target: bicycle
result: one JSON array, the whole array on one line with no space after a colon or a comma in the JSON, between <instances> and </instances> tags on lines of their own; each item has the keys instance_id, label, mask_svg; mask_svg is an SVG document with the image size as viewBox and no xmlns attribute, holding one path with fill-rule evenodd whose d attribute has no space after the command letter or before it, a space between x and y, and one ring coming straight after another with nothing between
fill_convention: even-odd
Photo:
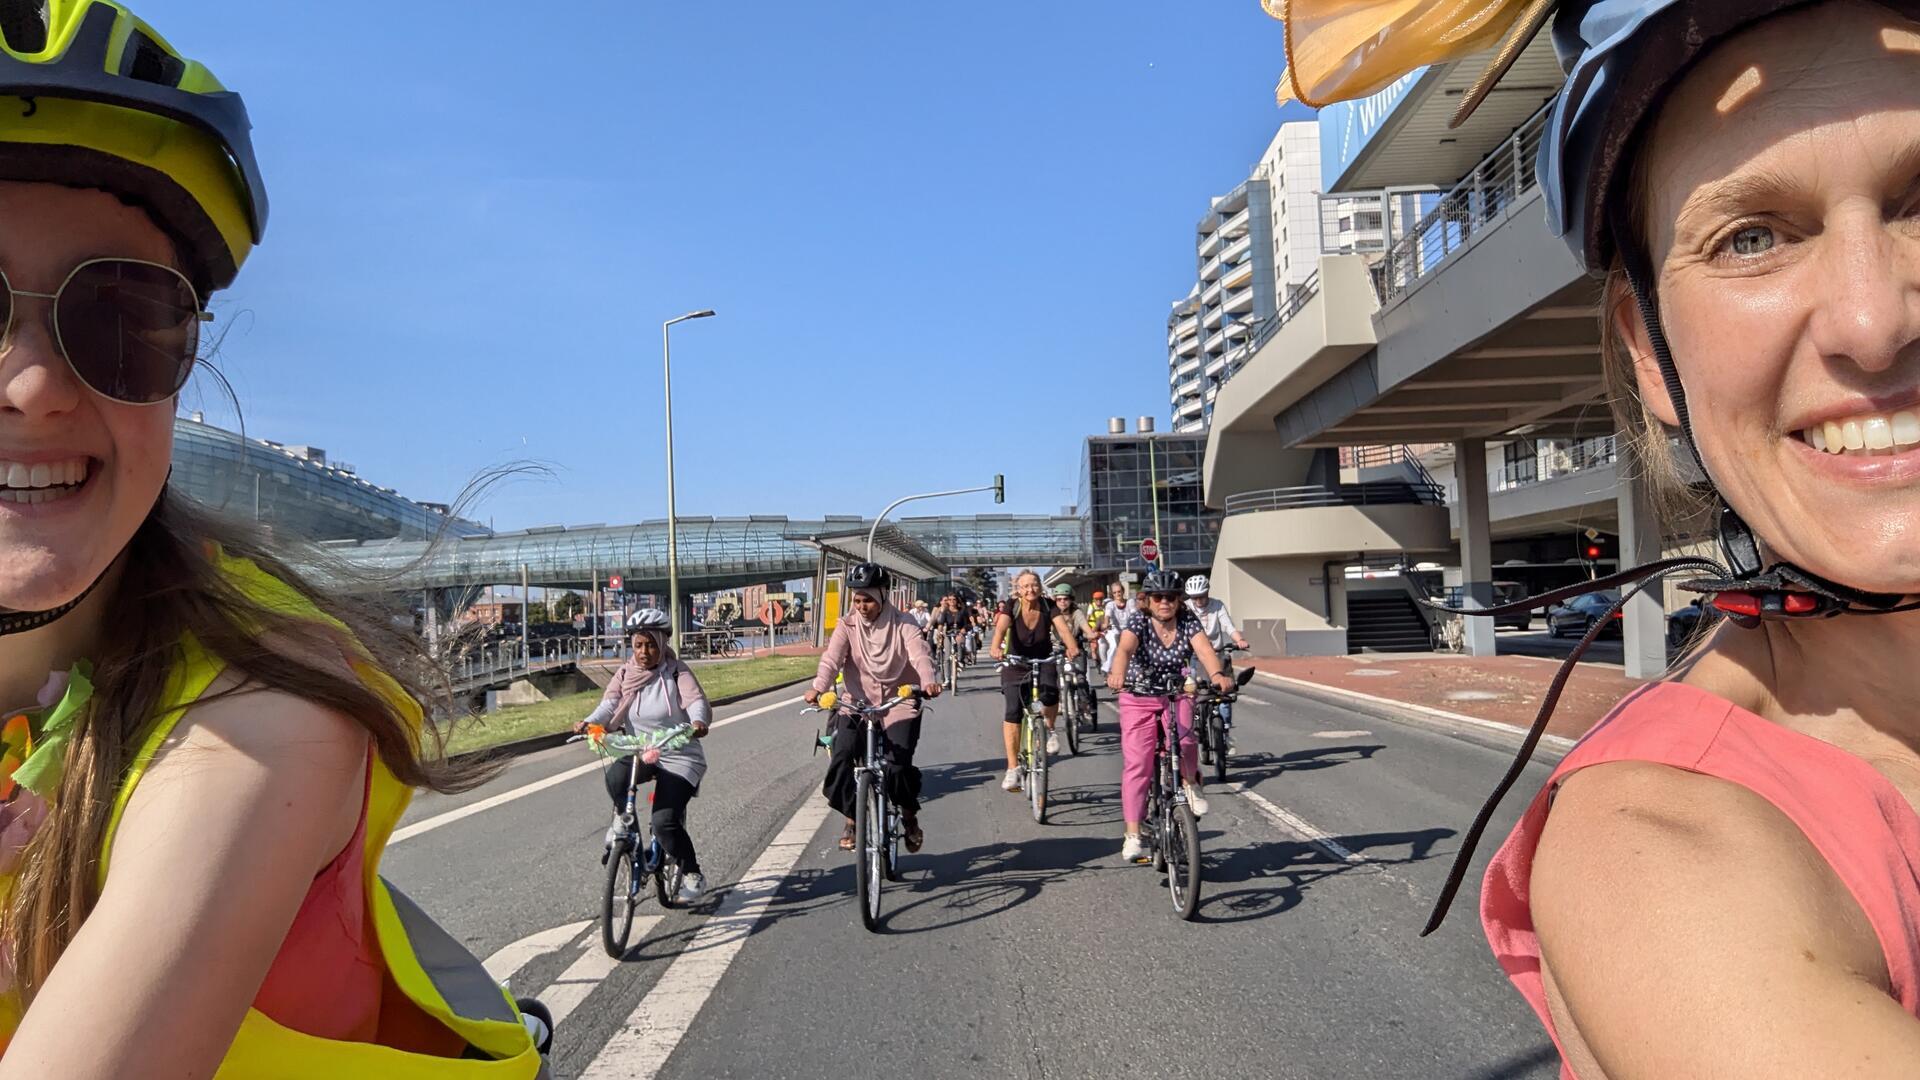
<instances>
[{"instance_id":1,"label":"bicycle","mask_svg":"<svg viewBox=\"0 0 1920 1080\"><path fill-rule=\"evenodd\" d=\"M626 954L634 917L643 895L643 883L650 878L661 908L673 909L684 872L668 857L658 837L649 835L645 844L639 843L639 824L636 811L643 755L650 750L670 751L683 745L692 738L693 724L685 723L643 736L608 732L598 725L590 725L585 734L572 736L567 742L588 741L595 753L609 759L629 758L631 771L621 822L625 831L603 853L602 863L607 867L601 918L603 948L616 960Z\"/></svg>"},{"instance_id":2,"label":"bicycle","mask_svg":"<svg viewBox=\"0 0 1920 1080\"><path fill-rule=\"evenodd\" d=\"M1149 850L1152 869L1166 874L1174 911L1183 920L1192 921L1197 911L1202 880L1202 862L1198 824L1180 782L1177 707L1180 698L1196 693L1195 681L1188 676L1177 685L1170 683L1157 688L1142 686L1129 689L1129 694L1163 699L1145 820L1142 824L1142 839Z\"/></svg>"},{"instance_id":3,"label":"bicycle","mask_svg":"<svg viewBox=\"0 0 1920 1080\"><path fill-rule=\"evenodd\" d=\"M855 873L862 923L870 932L879 932L882 881L899 881L899 847L905 831L903 814L887 793L886 775L893 765L891 747L875 719L898 705L924 698L916 686L901 687L895 700L881 705L868 705L855 698L844 700L831 691L820 696L820 705L803 709L803 713L845 714L864 735L863 749L855 768ZM816 731L813 753L832 746L832 734Z\"/></svg>"},{"instance_id":4,"label":"bicycle","mask_svg":"<svg viewBox=\"0 0 1920 1080\"><path fill-rule=\"evenodd\" d=\"M1069 755L1077 755L1081 724L1090 723L1094 708L1089 687L1080 663L1068 663L1062 666L1060 723L1065 731Z\"/></svg>"},{"instance_id":5,"label":"bicycle","mask_svg":"<svg viewBox=\"0 0 1920 1080\"><path fill-rule=\"evenodd\" d=\"M943 673L946 686L957 686L962 663L961 649L956 635L951 631L943 631L941 635L940 650L935 669Z\"/></svg>"},{"instance_id":6,"label":"bicycle","mask_svg":"<svg viewBox=\"0 0 1920 1080\"><path fill-rule=\"evenodd\" d=\"M1004 668L1015 666L1026 668L1028 699L1021 716L1017 761L1024 774L1024 782L1035 823L1045 824L1048 777L1047 731L1040 696L1039 670L1042 665L1058 664L1062 657L1057 653L1044 659L1031 659L1015 656L1008 656L1000 666Z\"/></svg>"},{"instance_id":7,"label":"bicycle","mask_svg":"<svg viewBox=\"0 0 1920 1080\"><path fill-rule=\"evenodd\" d=\"M1238 694L1221 694L1208 682L1199 683L1195 696L1194 723L1202 765L1212 764L1216 782L1225 783L1227 776L1229 733L1232 725L1231 707ZM1255 670L1249 666L1235 675L1236 686L1244 688L1251 680ZM1236 650L1231 645L1220 648L1219 654L1224 667Z\"/></svg>"}]
</instances>

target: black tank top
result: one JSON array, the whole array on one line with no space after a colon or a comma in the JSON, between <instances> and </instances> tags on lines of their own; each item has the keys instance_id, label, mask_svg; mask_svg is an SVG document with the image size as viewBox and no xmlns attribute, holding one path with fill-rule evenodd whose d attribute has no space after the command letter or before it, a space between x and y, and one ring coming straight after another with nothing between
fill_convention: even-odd
<instances>
[{"instance_id":1,"label":"black tank top","mask_svg":"<svg viewBox=\"0 0 1920 1080\"><path fill-rule=\"evenodd\" d=\"M1011 620L1011 651L1013 655L1031 659L1043 659L1053 654L1052 629L1052 611L1043 609L1038 625L1030 630L1026 627L1017 601L1006 603L1004 610Z\"/></svg>"}]
</instances>

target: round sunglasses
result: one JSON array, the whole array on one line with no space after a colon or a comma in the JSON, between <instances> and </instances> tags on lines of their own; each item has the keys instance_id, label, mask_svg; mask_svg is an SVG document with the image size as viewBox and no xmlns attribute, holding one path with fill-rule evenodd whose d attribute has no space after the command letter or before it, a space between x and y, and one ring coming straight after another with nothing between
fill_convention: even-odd
<instances>
[{"instance_id":1,"label":"round sunglasses","mask_svg":"<svg viewBox=\"0 0 1920 1080\"><path fill-rule=\"evenodd\" d=\"M53 294L15 289L0 271L0 326L0 354L13 347L19 297L50 301L55 344L77 378L98 394L123 404L144 405L167 401L185 385L197 355L200 324L213 317L202 309L192 284L179 271L164 265L135 259L102 258L85 261L76 266Z\"/></svg>"}]
</instances>

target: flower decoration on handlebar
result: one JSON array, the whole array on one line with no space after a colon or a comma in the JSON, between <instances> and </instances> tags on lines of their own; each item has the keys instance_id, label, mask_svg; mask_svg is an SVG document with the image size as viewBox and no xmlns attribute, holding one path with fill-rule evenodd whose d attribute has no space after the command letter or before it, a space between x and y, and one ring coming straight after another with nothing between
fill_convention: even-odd
<instances>
[{"instance_id":1,"label":"flower decoration on handlebar","mask_svg":"<svg viewBox=\"0 0 1920 1080\"><path fill-rule=\"evenodd\" d=\"M693 725L685 723L643 735L638 735L621 732L608 733L598 725L590 725L587 734L588 741L597 754L610 758L622 758L644 753L650 750L669 752L687 745L693 739Z\"/></svg>"}]
</instances>

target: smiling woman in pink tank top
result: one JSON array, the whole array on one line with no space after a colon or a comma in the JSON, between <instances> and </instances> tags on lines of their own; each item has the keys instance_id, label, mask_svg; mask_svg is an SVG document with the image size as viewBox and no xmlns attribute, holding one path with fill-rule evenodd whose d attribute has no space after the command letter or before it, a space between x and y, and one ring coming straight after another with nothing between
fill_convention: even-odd
<instances>
[{"instance_id":1,"label":"smiling woman in pink tank top","mask_svg":"<svg viewBox=\"0 0 1920 1080\"><path fill-rule=\"evenodd\" d=\"M1543 124L1537 172L1549 223L1598 282L1603 360L1630 478L1672 509L1666 536L1716 532L1727 566L1696 556L1643 567L1591 587L1628 586L1685 571L1728 618L1664 681L1630 695L1563 759L1490 863L1481 891L1482 921L1494 954L1562 1052L1562 1076L1588 1080L1920 1076L1920 567L1920 26L1917 0L1445 0L1397 5L1293 0L1267 7L1288 20L1288 72L1279 93L1315 106L1369 96L1409 72L1495 49L1509 60L1547 23L1567 77ZM1434 919L1437 924L1488 813L1482 812ZM1467 112L1504 71L1498 62L1463 100Z\"/></svg>"}]
</instances>

